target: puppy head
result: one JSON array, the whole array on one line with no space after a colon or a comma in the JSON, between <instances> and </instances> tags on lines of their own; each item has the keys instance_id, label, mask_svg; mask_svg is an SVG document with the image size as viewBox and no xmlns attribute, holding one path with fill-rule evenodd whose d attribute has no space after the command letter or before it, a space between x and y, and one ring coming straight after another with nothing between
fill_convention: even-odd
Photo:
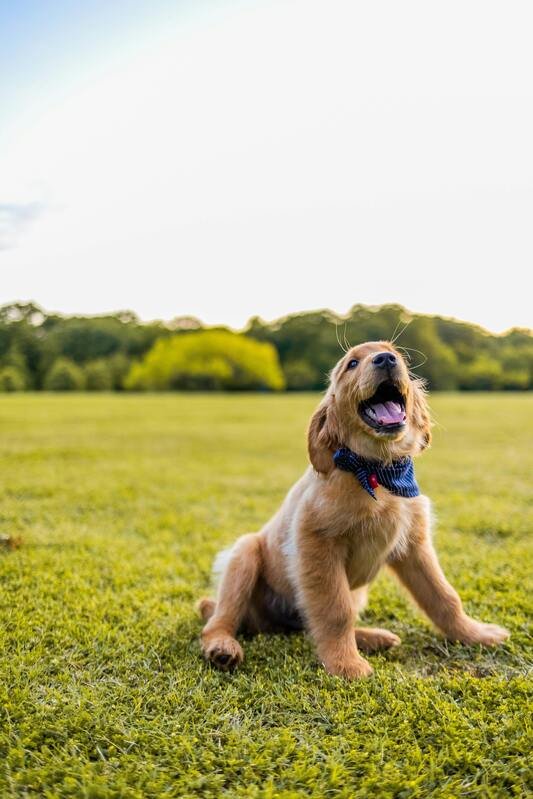
<instances>
[{"instance_id":1,"label":"puppy head","mask_svg":"<svg viewBox=\"0 0 533 799\"><path fill-rule=\"evenodd\" d=\"M309 459L318 472L328 473L333 467L332 455L338 447L345 446L365 458L386 463L408 455L414 456L427 447L431 441L430 422L423 381L411 377L403 357L390 343L381 341L362 344L352 348L342 357L332 371L328 391L311 420L308 435Z\"/></svg>"}]
</instances>

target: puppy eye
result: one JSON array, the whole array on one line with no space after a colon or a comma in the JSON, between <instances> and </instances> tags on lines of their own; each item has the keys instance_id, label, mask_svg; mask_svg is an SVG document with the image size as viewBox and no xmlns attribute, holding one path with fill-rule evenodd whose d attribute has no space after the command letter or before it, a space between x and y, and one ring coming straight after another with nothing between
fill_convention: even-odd
<instances>
[{"instance_id":1,"label":"puppy eye","mask_svg":"<svg viewBox=\"0 0 533 799\"><path fill-rule=\"evenodd\" d=\"M348 363L346 368L347 370L355 368L358 364L358 361L355 359L351 359Z\"/></svg>"}]
</instances>

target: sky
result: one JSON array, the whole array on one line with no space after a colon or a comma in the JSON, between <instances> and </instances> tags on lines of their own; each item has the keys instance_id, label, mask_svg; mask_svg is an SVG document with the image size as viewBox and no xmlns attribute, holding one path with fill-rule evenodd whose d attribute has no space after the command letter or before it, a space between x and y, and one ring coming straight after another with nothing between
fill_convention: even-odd
<instances>
[{"instance_id":1,"label":"sky","mask_svg":"<svg viewBox=\"0 0 533 799\"><path fill-rule=\"evenodd\" d=\"M533 222L533 7L529 1L451 0L447 3L341 0L121 0L46 0L0 0L0 303L33 299L48 309L70 313L98 313L130 308L146 320L192 314L205 321L242 327L252 314L270 320L291 312L326 307L344 314L354 303L400 303L412 310L462 318L498 332L513 326L532 326Z\"/></svg>"}]
</instances>

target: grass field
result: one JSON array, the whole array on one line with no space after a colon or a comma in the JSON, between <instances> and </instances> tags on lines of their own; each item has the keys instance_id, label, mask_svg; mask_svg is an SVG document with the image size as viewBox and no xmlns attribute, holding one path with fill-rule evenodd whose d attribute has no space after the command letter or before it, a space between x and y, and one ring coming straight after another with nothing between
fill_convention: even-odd
<instances>
[{"instance_id":1,"label":"grass field","mask_svg":"<svg viewBox=\"0 0 533 799\"><path fill-rule=\"evenodd\" d=\"M234 675L217 673L201 662L197 640L201 626L192 605L208 589L213 554L242 533L259 528L306 465L305 429L315 396L74 396L20 395L0 398L0 535L22 538L20 549L0 549L0 797L346 797L502 797L531 795L530 747L531 683L528 671L531 655L532 566L530 477L533 472L533 399L525 395L439 395L431 400L437 421L433 448L418 461L417 474L423 491L432 497L438 521L435 540L446 572L459 590L470 614L509 627L512 639L497 651L446 644L426 623L387 574L378 578L365 619L401 634L403 645L387 654L369 657L376 672L368 681L346 684L320 670L305 636L258 638L246 643L244 666Z\"/></svg>"}]
</instances>

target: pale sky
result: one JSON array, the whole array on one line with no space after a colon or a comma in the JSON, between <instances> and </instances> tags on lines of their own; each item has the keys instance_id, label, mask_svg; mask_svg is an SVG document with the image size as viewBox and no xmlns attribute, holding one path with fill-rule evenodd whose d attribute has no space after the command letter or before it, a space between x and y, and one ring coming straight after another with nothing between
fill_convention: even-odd
<instances>
[{"instance_id":1,"label":"pale sky","mask_svg":"<svg viewBox=\"0 0 533 799\"><path fill-rule=\"evenodd\" d=\"M30 298L55 311L93 313L130 308L146 319L192 314L209 323L225 322L239 328L254 313L269 319L294 311L327 307L343 313L354 303L398 302L413 310L454 316L481 324L495 331L532 324L533 220L533 5L529 1L363 2L356 0L196 0L192 2L93 0L85 4L58 0L0 3L0 303Z\"/></svg>"}]
</instances>

